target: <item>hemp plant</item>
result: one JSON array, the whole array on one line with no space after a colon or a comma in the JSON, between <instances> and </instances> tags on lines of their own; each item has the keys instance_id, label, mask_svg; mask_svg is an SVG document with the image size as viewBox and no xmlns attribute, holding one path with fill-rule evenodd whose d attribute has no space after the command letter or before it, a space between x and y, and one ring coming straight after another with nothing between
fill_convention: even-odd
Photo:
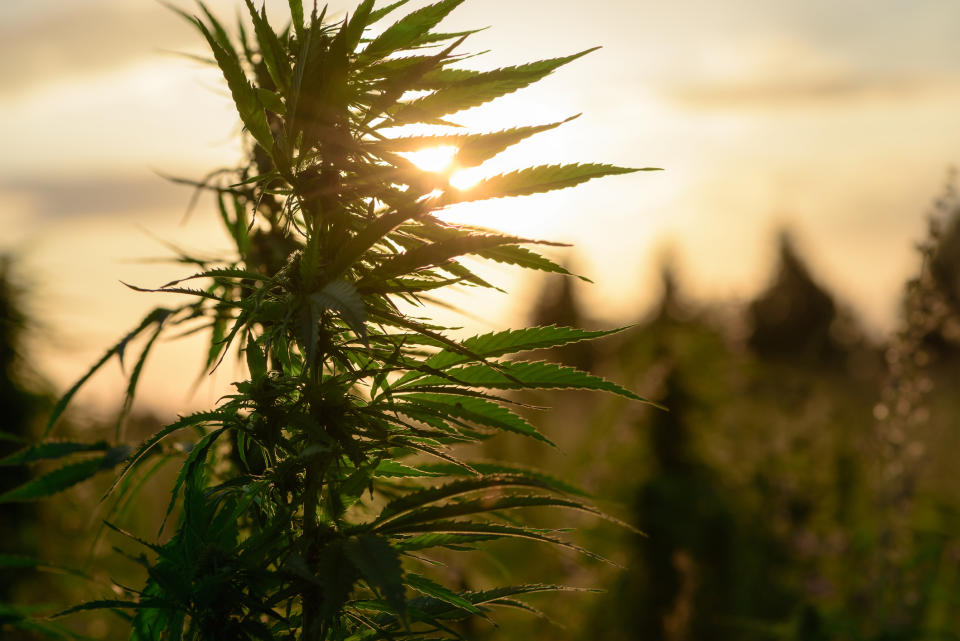
<instances>
[{"instance_id":1,"label":"hemp plant","mask_svg":"<svg viewBox=\"0 0 960 641\"><path fill-rule=\"evenodd\" d=\"M245 165L213 173L194 184L213 193L237 253L218 261L180 256L198 272L149 291L180 295L180 305L157 308L109 351L58 403L49 422L52 427L76 391L97 370L141 335L146 344L130 372L122 415L129 411L147 355L161 333L210 332L206 366L214 369L231 349L246 363L246 375L214 408L181 417L138 445L124 445L119 425L116 444L49 441L27 448L4 462L21 464L49 458L72 458L65 466L0 496L0 501L29 500L61 490L106 468L119 468L108 497L136 492L154 457L183 457L166 513L179 521L169 540L152 542L130 534L148 578L142 589L118 588L121 597L91 601L65 611L105 608L127 615L133 640L262 639L347 640L457 638L456 621L501 607L531 609L520 597L561 586L516 585L476 591L442 586L431 573L430 555L436 551L467 550L501 539L524 539L583 551L554 532L522 524L511 511L544 506L598 513L572 485L513 464L461 461L454 447L506 431L549 443L519 412L511 390L570 388L601 390L644 401L615 383L573 368L511 355L605 336L613 332L551 326L494 332L456 341L449 329L407 311L426 308L445 286L493 288L460 259L471 256L534 270L571 274L530 246L555 244L442 221L435 214L457 203L532 194L569 187L597 177L638 171L604 164L541 165L490 177L467 189L451 187L447 175L421 170L402 154L436 146L456 147L455 167L475 167L525 138L563 124L557 122L488 133L452 133L448 116L530 85L588 52L483 72L453 66L468 57L456 51L471 32L444 33L433 30L462 0L444 0L414 11L383 29L376 26L407 0L381 8L366 0L342 21L325 21L326 10L305 14L300 0L290 0L290 23L279 31L247 0L251 27L241 25L237 43L202 3L200 18L175 9L195 26L208 44L236 105L250 148ZM171 447L172 436L196 432L197 442ZM410 136L397 128L416 123L434 133Z\"/></svg>"}]
</instances>

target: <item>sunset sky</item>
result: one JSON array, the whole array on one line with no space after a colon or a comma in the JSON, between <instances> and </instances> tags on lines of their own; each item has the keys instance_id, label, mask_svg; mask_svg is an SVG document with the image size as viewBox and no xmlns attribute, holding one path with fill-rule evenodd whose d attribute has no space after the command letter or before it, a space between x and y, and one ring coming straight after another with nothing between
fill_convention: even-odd
<instances>
[{"instance_id":1,"label":"sunset sky","mask_svg":"<svg viewBox=\"0 0 960 641\"><path fill-rule=\"evenodd\" d=\"M583 112L582 118L513 149L489 168L491 172L543 163L582 161L661 167L666 171L608 178L571 191L465 207L446 217L576 244L569 256L577 270L597 281L583 293L593 319L607 324L635 320L659 294L658 261L670 250L689 294L707 300L746 300L764 285L773 268L774 237L782 226L792 230L814 273L879 336L894 327L901 284L918 268L913 244L924 235L928 206L943 185L948 167L960 161L960 4L953 0L729 0L679 0L667 3L642 0L468 0L443 23L451 31L491 25L466 41L465 51L492 51L469 62L479 69L512 64L604 46L531 88L454 119L480 130L549 122ZM169 51L202 53L199 38L184 21L154 0L4 0L0 8L0 194L0 250L14 253L40 323L40 369L61 386L74 379L158 298L125 289L118 281L160 285L179 273L178 267L134 262L167 255L166 240L211 254L225 245L206 201L183 223L190 190L165 183L157 173L196 176L237 159L239 125L218 72ZM182 402L200 361L187 345L158 352L145 403L167 409ZM518 323L540 283L500 270L493 275L515 295L480 300L492 324ZM110 398L120 376L111 370L87 397L90 401ZM221 16L235 15L242 1L221 0L208 3ZM267 2L268 15L284 16L286 2ZM330 9L349 10L353 4L336 1Z\"/></svg>"}]
</instances>

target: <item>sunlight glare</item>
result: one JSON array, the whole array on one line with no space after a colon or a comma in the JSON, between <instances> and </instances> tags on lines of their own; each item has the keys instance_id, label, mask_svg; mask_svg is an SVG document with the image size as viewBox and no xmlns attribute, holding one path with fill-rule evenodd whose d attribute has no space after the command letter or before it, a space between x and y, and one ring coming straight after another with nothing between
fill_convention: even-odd
<instances>
[{"instance_id":1,"label":"sunlight glare","mask_svg":"<svg viewBox=\"0 0 960 641\"><path fill-rule=\"evenodd\" d=\"M446 146L433 147L423 149L413 152L409 152L401 154L408 160L424 171L439 173L446 171L451 165L458 150L455 146L444 145Z\"/></svg>"},{"instance_id":2,"label":"sunlight glare","mask_svg":"<svg viewBox=\"0 0 960 641\"><path fill-rule=\"evenodd\" d=\"M450 176L449 181L450 185L459 190L463 191L471 188L483 179L483 175L479 167L472 167L456 171Z\"/></svg>"}]
</instances>

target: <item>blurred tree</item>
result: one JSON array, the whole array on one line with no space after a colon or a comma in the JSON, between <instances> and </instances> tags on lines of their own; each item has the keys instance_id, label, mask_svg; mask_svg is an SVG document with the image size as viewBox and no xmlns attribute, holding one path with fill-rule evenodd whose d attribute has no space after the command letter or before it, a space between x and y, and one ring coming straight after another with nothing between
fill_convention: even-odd
<instances>
[{"instance_id":1,"label":"blurred tree","mask_svg":"<svg viewBox=\"0 0 960 641\"><path fill-rule=\"evenodd\" d=\"M15 283L10 257L0 257L0 407L2 414L0 421L0 460L20 448L30 435L35 421L49 398L32 389L25 379L25 361L21 352L26 323L26 318L22 309L21 292ZM0 503L0 553L10 553L14 550L35 550L37 538L29 526L34 514L34 505L25 503ZM28 480L28 469L22 466L0 466L0 494ZM0 602L9 602L22 574L19 570L0 567Z\"/></svg>"},{"instance_id":2,"label":"blurred tree","mask_svg":"<svg viewBox=\"0 0 960 641\"><path fill-rule=\"evenodd\" d=\"M557 277L551 274L545 277L545 283L541 290L541 294L530 315L531 323L536 326L553 325L564 327L590 327L590 320L584 312L580 301L577 280L569 277ZM589 343L575 343L550 349L549 360L576 367L588 371L594 368L596 357L596 347ZM578 273L569 264L564 267L572 273Z\"/></svg>"},{"instance_id":3,"label":"blurred tree","mask_svg":"<svg viewBox=\"0 0 960 641\"><path fill-rule=\"evenodd\" d=\"M748 343L756 353L766 358L791 358L797 360L821 361L837 355L838 347L831 335L831 328L837 316L836 306L831 296L815 282L806 266L797 253L792 239L788 233L782 232L779 242L779 267L775 278L766 291L750 304L748 311L752 329Z\"/></svg>"}]
</instances>

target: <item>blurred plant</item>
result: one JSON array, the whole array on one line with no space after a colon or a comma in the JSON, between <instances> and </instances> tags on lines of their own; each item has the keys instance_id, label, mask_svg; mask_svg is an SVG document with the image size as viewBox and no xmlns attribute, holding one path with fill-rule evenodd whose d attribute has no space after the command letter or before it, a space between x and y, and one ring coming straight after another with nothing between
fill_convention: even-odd
<instances>
[{"instance_id":1,"label":"blurred plant","mask_svg":"<svg viewBox=\"0 0 960 641\"><path fill-rule=\"evenodd\" d=\"M490 333L460 341L448 337L448 329L403 311L436 301L429 292L452 285L493 287L459 261L469 255L536 270L570 273L526 246L551 243L443 223L434 212L457 203L538 193L577 185L593 178L637 170L601 164L545 165L493 176L465 190L450 186L450 173L424 172L402 154L441 145L457 147L453 167L474 167L529 136L559 126L560 122L483 134L395 134L394 127L448 127L447 116L522 88L589 52L484 72L450 66L467 57L454 52L471 32L436 33L433 28L463 0L444 0L417 10L370 38L367 30L406 1L377 9L367 0L339 23L324 22L326 10L305 15L301 1L290 0L291 24L278 33L248 0L252 36L241 26L239 53L221 23L200 3L203 19L180 13L200 30L225 78L252 146L247 165L214 173L195 185L216 194L223 221L237 247L234 259L215 261L182 254L179 260L200 270L152 291L191 296L188 304L154 309L63 396L51 414L47 434L84 381L115 355L120 361L135 338L146 342L131 371L114 444L45 441L12 455L7 464L69 458L71 463L1 495L0 502L33 500L57 492L107 468L122 467L109 493L127 498L151 475L150 456L185 454L165 515L180 507L179 525L165 544L122 532L144 549L131 558L149 574L143 590L117 586L115 597L81 604L63 613L97 609L131 613L132 639L348 639L439 638L455 636L451 621L486 614L494 606L532 610L519 596L562 587L531 583L476 591L446 588L427 576L431 549L462 550L509 537L584 551L546 529L525 525L503 512L539 505L597 513L560 480L513 465L461 462L448 447L507 431L550 442L511 408L502 390L581 387L644 400L612 382L571 367L502 357L592 339L612 333L553 326ZM182 333L211 331L206 366L215 368L233 346L245 361L249 375L214 409L181 417L132 449L122 444L124 422L149 352L160 335L175 328ZM171 449L164 440L191 429L200 439Z\"/></svg>"}]
</instances>

